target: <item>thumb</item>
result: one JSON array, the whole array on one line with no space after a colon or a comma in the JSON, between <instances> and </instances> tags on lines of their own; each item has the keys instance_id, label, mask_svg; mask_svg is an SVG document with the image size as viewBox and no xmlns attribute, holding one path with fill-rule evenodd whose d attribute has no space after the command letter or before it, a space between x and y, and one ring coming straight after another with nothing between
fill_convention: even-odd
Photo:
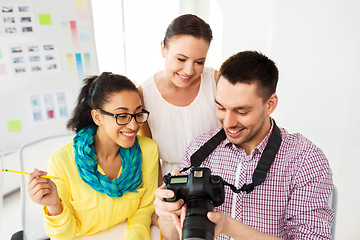
<instances>
[{"instance_id":1,"label":"thumb","mask_svg":"<svg viewBox=\"0 0 360 240\"><path fill-rule=\"evenodd\" d=\"M221 218L221 214L218 212L208 212L207 216L210 221L216 224L220 222Z\"/></svg>"}]
</instances>

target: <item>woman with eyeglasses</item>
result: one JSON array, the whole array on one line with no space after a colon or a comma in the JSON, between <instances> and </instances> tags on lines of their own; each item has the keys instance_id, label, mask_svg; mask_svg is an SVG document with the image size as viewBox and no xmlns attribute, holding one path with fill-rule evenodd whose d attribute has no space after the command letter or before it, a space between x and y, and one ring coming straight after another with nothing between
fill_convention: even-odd
<instances>
[{"instance_id":1,"label":"woman with eyeglasses","mask_svg":"<svg viewBox=\"0 0 360 240\"><path fill-rule=\"evenodd\" d=\"M156 73L142 84L140 90L142 94L145 106L152 114L152 118L146 123L142 129L141 134L150 137L157 142L159 147L162 176L177 168L182 158L186 148L193 139L198 135L221 126L216 117L215 93L216 89L217 73L214 69L205 66L206 57L213 37L211 28L204 20L195 15L189 14L185 14L174 19L167 28L164 39L161 43L161 53L165 61L165 65L164 69Z\"/></svg>"},{"instance_id":2,"label":"woman with eyeglasses","mask_svg":"<svg viewBox=\"0 0 360 240\"><path fill-rule=\"evenodd\" d=\"M137 135L140 128L147 121L149 114L144 108L136 87L130 80L123 76L110 73L103 73L99 76L93 76L85 79L72 117L68 122L67 127L76 132L73 142L59 149L51 155L48 166L48 172L35 169L29 176L28 193L33 201L44 206L45 226L47 234L53 239L70 239L86 235L91 235L111 227L126 220L128 224L124 234L125 239L150 239L150 230L151 216L154 211L154 191L158 185L158 151L157 144L149 138ZM46 174L60 178L53 180L39 177Z\"/></svg>"}]
</instances>

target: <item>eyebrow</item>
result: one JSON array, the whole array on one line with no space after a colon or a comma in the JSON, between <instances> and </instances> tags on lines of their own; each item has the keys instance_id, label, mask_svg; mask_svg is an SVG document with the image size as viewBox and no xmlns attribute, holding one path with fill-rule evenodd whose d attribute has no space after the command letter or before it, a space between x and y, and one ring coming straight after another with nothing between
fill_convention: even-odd
<instances>
[{"instance_id":1,"label":"eyebrow","mask_svg":"<svg viewBox=\"0 0 360 240\"><path fill-rule=\"evenodd\" d=\"M130 108L123 107L119 107L113 110L124 110L128 111L129 109ZM135 109L137 110L142 108L144 106L140 105Z\"/></svg>"},{"instance_id":2,"label":"eyebrow","mask_svg":"<svg viewBox=\"0 0 360 240\"><path fill-rule=\"evenodd\" d=\"M239 106L231 109L242 110L247 109L251 109L252 107L248 105L243 105L245 106ZM215 98L214 100L217 105L218 105L222 106L221 102L220 104Z\"/></svg>"},{"instance_id":3,"label":"eyebrow","mask_svg":"<svg viewBox=\"0 0 360 240\"><path fill-rule=\"evenodd\" d=\"M188 59L189 59L189 57L180 53L176 54L184 57ZM204 60L207 58L205 57L201 58L195 60L197 61L202 60Z\"/></svg>"}]
</instances>

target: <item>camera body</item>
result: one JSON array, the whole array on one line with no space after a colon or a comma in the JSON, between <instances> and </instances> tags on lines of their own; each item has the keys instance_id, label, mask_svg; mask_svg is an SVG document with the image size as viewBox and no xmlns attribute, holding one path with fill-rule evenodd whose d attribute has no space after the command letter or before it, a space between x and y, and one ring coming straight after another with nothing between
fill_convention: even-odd
<instances>
[{"instance_id":1,"label":"camera body","mask_svg":"<svg viewBox=\"0 0 360 240\"><path fill-rule=\"evenodd\" d=\"M215 175L211 175L211 172L209 168L196 168L190 168L190 175L184 175L172 176L169 174L164 176L163 180L166 185L166 189L174 191L175 195L173 198L166 198L165 201L170 202L174 202L182 198L187 205L186 216L183 225L183 230L182 239L201 239L212 240L214 236L214 229L215 225L206 216L208 211L213 211L214 207L220 206L224 202L225 196L223 179L219 176Z\"/></svg>"},{"instance_id":2,"label":"camera body","mask_svg":"<svg viewBox=\"0 0 360 240\"><path fill-rule=\"evenodd\" d=\"M225 197L223 179L219 176L215 175L211 175L211 172L209 168L190 168L190 175L182 175L172 176L168 174L163 177L163 180L167 187L164 188L174 191L175 195L173 198L166 198L165 201L170 202L174 202L182 198L186 204L190 199L194 199L198 198L205 199L209 199L213 203L214 207L220 206L224 201Z\"/></svg>"}]
</instances>

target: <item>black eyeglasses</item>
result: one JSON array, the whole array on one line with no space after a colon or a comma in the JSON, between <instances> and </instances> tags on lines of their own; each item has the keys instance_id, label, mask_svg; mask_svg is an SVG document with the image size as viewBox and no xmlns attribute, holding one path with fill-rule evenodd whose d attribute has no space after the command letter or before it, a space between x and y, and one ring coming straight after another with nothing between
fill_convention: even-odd
<instances>
[{"instance_id":1,"label":"black eyeglasses","mask_svg":"<svg viewBox=\"0 0 360 240\"><path fill-rule=\"evenodd\" d=\"M135 118L135 121L138 123L143 123L147 121L148 119L149 113L147 110L143 109L141 112L133 114L128 113L124 113L116 114L110 113L100 109L98 109L101 114L112 116L116 119L116 123L119 125L125 125L129 123L132 119L133 118Z\"/></svg>"}]
</instances>

